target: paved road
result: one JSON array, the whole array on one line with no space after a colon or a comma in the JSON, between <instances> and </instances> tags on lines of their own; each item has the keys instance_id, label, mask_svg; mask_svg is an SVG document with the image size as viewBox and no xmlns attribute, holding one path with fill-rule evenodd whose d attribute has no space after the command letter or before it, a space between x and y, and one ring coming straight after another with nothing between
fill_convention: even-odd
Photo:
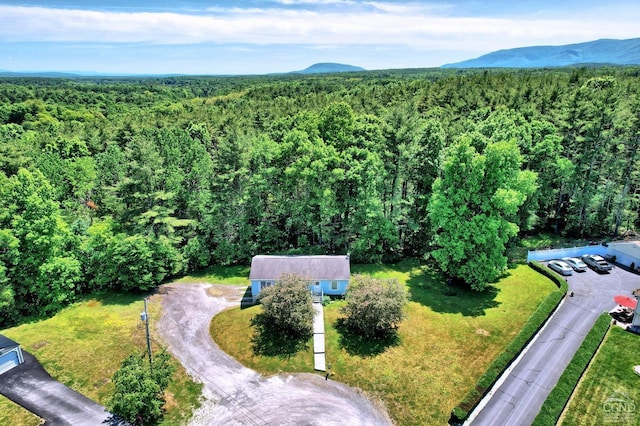
<instances>
[{"instance_id":1,"label":"paved road","mask_svg":"<svg viewBox=\"0 0 640 426\"><path fill-rule=\"evenodd\" d=\"M574 291L574 297L567 297L564 303L556 312L546 327L499 387L493 391L485 407L475 413L476 417L471 419L471 425L513 425L524 426L532 423L548 395L600 314L617 306L612 297L619 294L631 295L631 291L640 288L640 276L628 272L618 267L614 267L610 274L599 274L591 270L581 273L576 273L568 277L569 291Z\"/></svg>"},{"instance_id":2,"label":"paved road","mask_svg":"<svg viewBox=\"0 0 640 426\"><path fill-rule=\"evenodd\" d=\"M104 407L53 379L32 355L23 351L25 362L18 366L0 375L0 393L45 420L45 426L64 426L68 425L79 426L114 425L122 424L111 417Z\"/></svg>"},{"instance_id":3,"label":"paved road","mask_svg":"<svg viewBox=\"0 0 640 426\"><path fill-rule=\"evenodd\" d=\"M353 388L316 374L282 374L266 378L242 365L224 352L210 339L209 328L212 317L225 308L240 305L240 298L244 289L225 286L170 284L161 287L163 312L156 328L170 351L174 354L192 377L204 384L202 405L195 413L190 423L198 425L363 425L392 425L391 421L384 409L372 403L365 395Z\"/></svg>"}]
</instances>

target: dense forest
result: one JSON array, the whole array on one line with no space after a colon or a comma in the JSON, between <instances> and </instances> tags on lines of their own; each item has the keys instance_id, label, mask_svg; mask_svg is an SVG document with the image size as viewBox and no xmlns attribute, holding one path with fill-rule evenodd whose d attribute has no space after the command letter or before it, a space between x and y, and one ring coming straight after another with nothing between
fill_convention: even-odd
<instances>
[{"instance_id":1,"label":"dense forest","mask_svg":"<svg viewBox=\"0 0 640 426\"><path fill-rule=\"evenodd\" d=\"M443 192L442 169L459 155L473 153L501 168L492 153L500 146L530 178L527 198L519 200L507 236L511 242L524 232L550 231L579 237L614 236L640 226L640 68L609 68L530 70L412 70L305 76L203 77L96 79L3 78L0 82L0 325L17 321L22 316L53 312L84 293L102 289L147 290L171 276L211 265L245 263L256 253L349 253L355 262L393 261L408 257L425 258L437 244L428 208L434 187Z\"/></svg>"}]
</instances>

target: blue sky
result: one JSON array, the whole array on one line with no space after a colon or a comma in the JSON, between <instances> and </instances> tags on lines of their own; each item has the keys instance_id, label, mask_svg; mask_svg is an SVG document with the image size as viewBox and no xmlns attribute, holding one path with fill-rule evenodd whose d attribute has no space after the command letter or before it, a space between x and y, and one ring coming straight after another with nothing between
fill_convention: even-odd
<instances>
[{"instance_id":1,"label":"blue sky","mask_svg":"<svg viewBox=\"0 0 640 426\"><path fill-rule=\"evenodd\" d=\"M624 39L640 37L640 5L637 0L582 1L454 0L401 1L397 0L244 0L238 1L166 0L0 0L0 70L19 71L45 71L154 74L258 74L299 70L318 62L340 62L372 69L432 67L475 57L495 50L534 45L559 45L608 38Z\"/></svg>"}]
</instances>

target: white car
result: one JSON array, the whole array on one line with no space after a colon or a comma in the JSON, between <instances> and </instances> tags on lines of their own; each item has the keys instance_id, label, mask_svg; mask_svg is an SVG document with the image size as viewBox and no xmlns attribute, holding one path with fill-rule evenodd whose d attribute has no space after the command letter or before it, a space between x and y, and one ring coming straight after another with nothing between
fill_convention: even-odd
<instances>
[{"instance_id":1,"label":"white car","mask_svg":"<svg viewBox=\"0 0 640 426\"><path fill-rule=\"evenodd\" d=\"M580 258L570 257L565 257L561 259L563 261L573 268L575 271L579 272L583 272L587 270L587 266Z\"/></svg>"},{"instance_id":2,"label":"white car","mask_svg":"<svg viewBox=\"0 0 640 426\"><path fill-rule=\"evenodd\" d=\"M552 260L548 262L548 267L555 271L556 272L562 275L572 275L573 270L571 266L568 265L568 264L561 260Z\"/></svg>"}]
</instances>

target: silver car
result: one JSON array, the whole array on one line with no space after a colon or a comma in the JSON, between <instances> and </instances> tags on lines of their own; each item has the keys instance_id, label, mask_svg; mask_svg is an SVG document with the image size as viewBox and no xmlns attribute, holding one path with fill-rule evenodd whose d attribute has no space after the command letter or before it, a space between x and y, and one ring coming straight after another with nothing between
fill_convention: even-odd
<instances>
[{"instance_id":1,"label":"silver car","mask_svg":"<svg viewBox=\"0 0 640 426\"><path fill-rule=\"evenodd\" d=\"M572 275L573 270L571 266L568 265L568 264L561 260L552 260L548 262L548 267L555 271L556 272L562 275Z\"/></svg>"},{"instance_id":2,"label":"silver car","mask_svg":"<svg viewBox=\"0 0 640 426\"><path fill-rule=\"evenodd\" d=\"M605 259L598 255L583 255L582 257L583 261L593 269L598 272L606 272L611 271L612 267Z\"/></svg>"},{"instance_id":3,"label":"silver car","mask_svg":"<svg viewBox=\"0 0 640 426\"><path fill-rule=\"evenodd\" d=\"M563 261L573 268L573 270L577 271L578 272L583 272L587 270L587 266L580 258L570 257L565 257L561 259Z\"/></svg>"}]
</instances>

